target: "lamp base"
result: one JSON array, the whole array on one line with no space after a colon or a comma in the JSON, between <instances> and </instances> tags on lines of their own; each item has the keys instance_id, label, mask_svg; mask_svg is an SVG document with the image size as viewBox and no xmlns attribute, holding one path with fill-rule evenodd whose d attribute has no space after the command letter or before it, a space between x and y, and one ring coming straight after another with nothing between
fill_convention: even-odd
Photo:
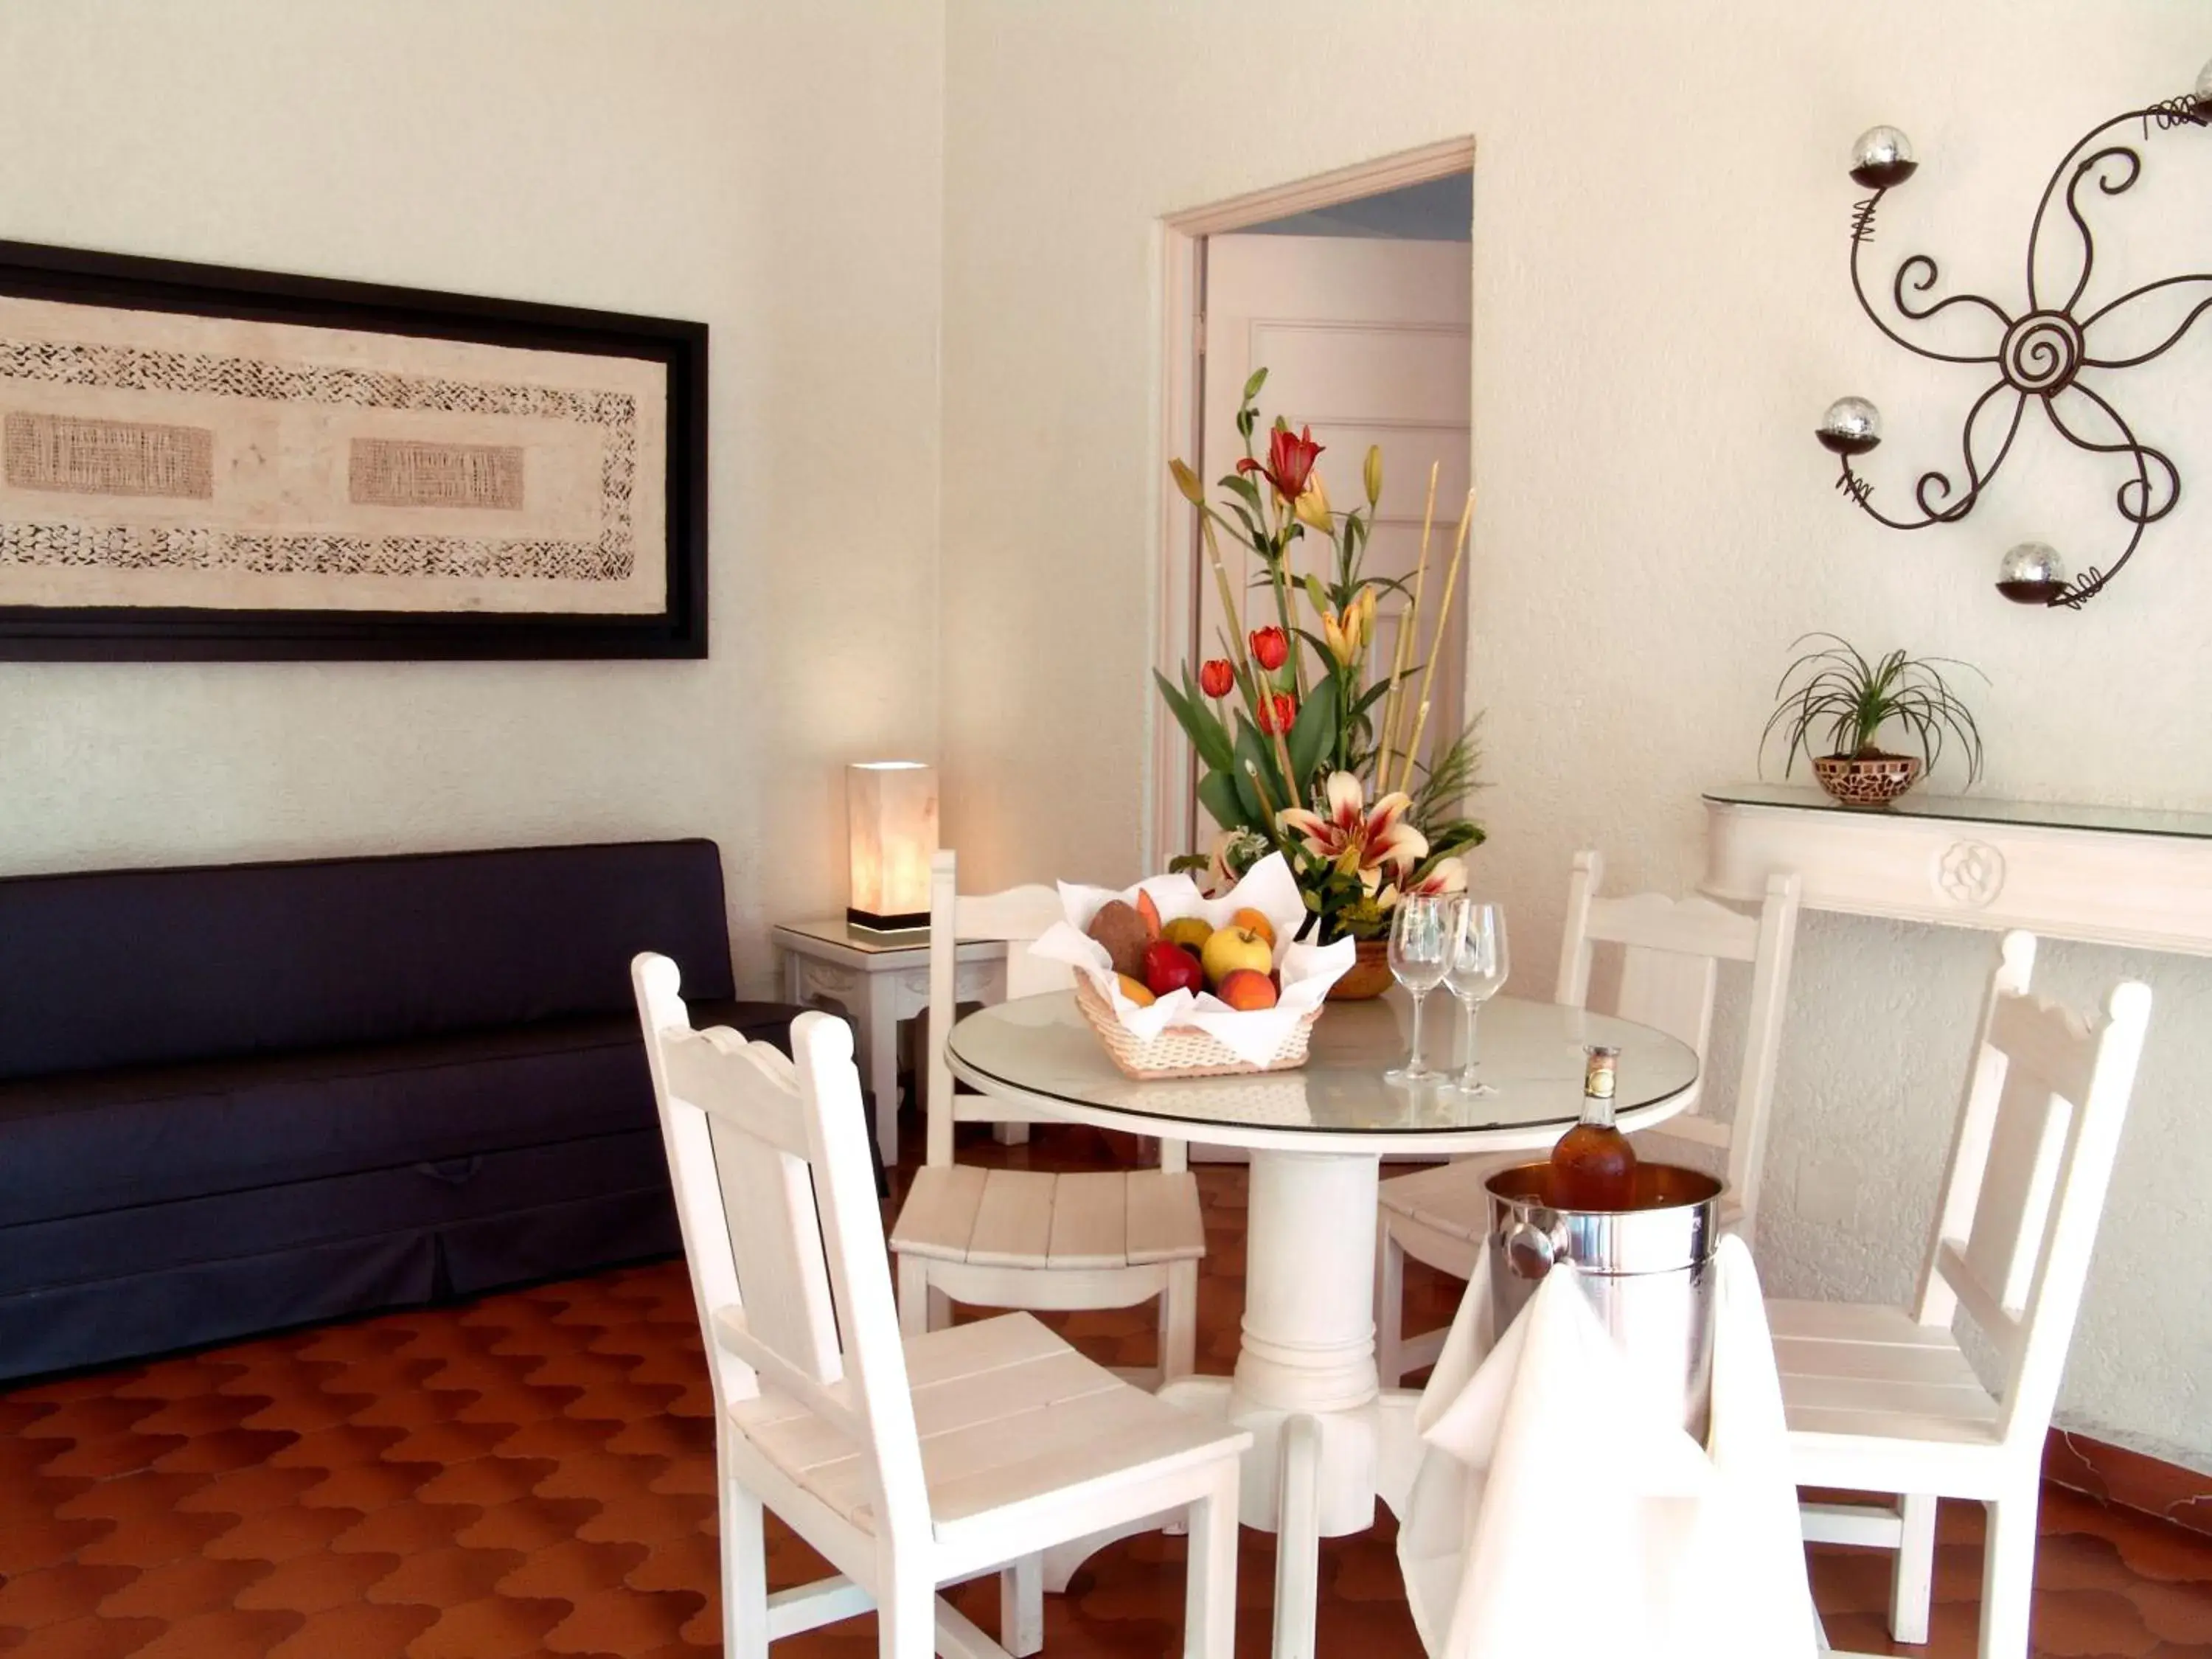
<instances>
[{"instance_id":1,"label":"lamp base","mask_svg":"<svg viewBox=\"0 0 2212 1659\"><path fill-rule=\"evenodd\" d=\"M884 936L927 934L930 918L927 912L882 915L848 908L845 916L849 927L872 934Z\"/></svg>"}]
</instances>

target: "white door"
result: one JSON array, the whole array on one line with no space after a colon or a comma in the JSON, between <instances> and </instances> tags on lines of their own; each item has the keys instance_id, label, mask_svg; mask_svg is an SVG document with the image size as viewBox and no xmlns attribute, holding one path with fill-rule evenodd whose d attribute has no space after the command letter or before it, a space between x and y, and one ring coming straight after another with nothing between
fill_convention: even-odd
<instances>
[{"instance_id":1,"label":"white door","mask_svg":"<svg viewBox=\"0 0 2212 1659\"><path fill-rule=\"evenodd\" d=\"M1426 648L1468 486L1469 463L1471 254L1467 242L1242 234L1214 235L1206 245L1202 477L1211 488L1245 453L1234 423L1241 391L1254 368L1270 371L1259 400L1266 421L1282 416L1295 431L1308 425L1325 450L1318 466L1334 505L1341 509L1363 502L1362 465L1369 445L1382 447L1385 486L1364 567L1370 574L1412 579L1418 562L1428 468L1439 464L1423 630L1415 645ZM1457 732L1463 718L1465 569L1439 650L1425 753ZM1225 537L1222 548L1249 629L1276 620L1272 597L1248 586L1261 562L1248 547L1240 557ZM1193 659L1222 655L1223 616L1215 583L1200 582ZM1391 661L1402 607L1389 599L1379 608L1373 663ZM1322 571L1327 545L1310 533L1293 546L1293 575ZM1210 847L1215 828L1194 805L1194 847ZM1264 429L1254 440L1264 458Z\"/></svg>"}]
</instances>

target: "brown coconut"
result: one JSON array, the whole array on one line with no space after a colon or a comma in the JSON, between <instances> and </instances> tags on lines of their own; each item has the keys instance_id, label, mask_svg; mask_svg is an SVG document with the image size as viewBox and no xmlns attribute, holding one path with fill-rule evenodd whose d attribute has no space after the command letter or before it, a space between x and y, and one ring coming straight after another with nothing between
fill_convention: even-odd
<instances>
[{"instance_id":1,"label":"brown coconut","mask_svg":"<svg viewBox=\"0 0 2212 1659\"><path fill-rule=\"evenodd\" d=\"M1144 978L1144 957L1150 937L1140 914L1127 902L1116 899L1103 904L1087 927L1088 934L1108 951L1115 971L1142 981Z\"/></svg>"}]
</instances>

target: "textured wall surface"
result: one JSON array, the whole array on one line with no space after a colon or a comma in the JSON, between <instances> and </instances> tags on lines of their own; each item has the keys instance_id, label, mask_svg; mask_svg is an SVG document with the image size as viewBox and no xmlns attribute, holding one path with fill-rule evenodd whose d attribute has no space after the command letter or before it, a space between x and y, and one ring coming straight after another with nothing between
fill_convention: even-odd
<instances>
[{"instance_id":1,"label":"textured wall surface","mask_svg":"<svg viewBox=\"0 0 2212 1659\"><path fill-rule=\"evenodd\" d=\"M2079 617L2017 610L1990 588L2001 550L2033 532L2081 559L2110 557L2113 476L2037 434L1968 525L1904 537L1871 526L1839 501L1810 426L1831 397L1862 391L1890 413L1893 440L1870 469L1891 504L1955 448L1959 416L1984 381L1889 347L1855 310L1845 276L1850 137L1887 119L1918 142L1924 167L1887 206L1875 252L1892 260L1925 246L1954 280L2017 304L2027 221L2051 167L2093 121L2188 88L2212 42L2188 0L1979 0L1856 11L1725 0L1334 6L1288 0L1267 10L1142 0L1107 8L967 0L947 14L942 688L948 833L982 880L1138 874L1159 489L1160 216L1428 142L1475 137L1474 685L1492 713L1481 886L1510 902L1522 993L1547 993L1571 851L1601 844L1625 884L1686 887L1702 866L1700 787L1744 777L1790 641L1813 628L1971 659L1993 683L1979 692L1994 793L2212 808L2204 617L2212 614L2212 491L2196 483L2119 583ZM1916 1274L1991 939L1974 934L1815 916L1803 930L1773 1144L1765 1255L1778 1291L1902 1297ZM2203 1193L2212 1184L2212 971L2203 963L2051 946L2045 982L2086 1001L2124 970L2148 977L2160 1000L2064 1398L2071 1423L2212 1465L2212 1269ZM2212 139L2191 131L2154 146L2152 182L2102 216L2127 228L2100 260L2100 283L2212 265ZM2212 465L2205 337L2116 385L2128 413L2201 478Z\"/></svg>"},{"instance_id":2,"label":"textured wall surface","mask_svg":"<svg viewBox=\"0 0 2212 1659\"><path fill-rule=\"evenodd\" d=\"M0 665L0 871L692 834L724 847L741 978L769 982L768 924L842 906L842 762L933 746L942 13L934 3L729 4L690 0L618 6L580 0L389 0L371 8L239 0L187 5L27 0L0 13L0 60L14 70L0 112L0 236L700 319L712 326L711 660L687 664Z\"/></svg>"}]
</instances>

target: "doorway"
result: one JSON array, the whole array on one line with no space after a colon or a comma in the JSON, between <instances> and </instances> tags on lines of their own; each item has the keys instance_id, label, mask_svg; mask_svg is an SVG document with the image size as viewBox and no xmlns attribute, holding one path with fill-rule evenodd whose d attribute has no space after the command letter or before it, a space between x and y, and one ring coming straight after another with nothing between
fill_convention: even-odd
<instances>
[{"instance_id":1,"label":"doorway","mask_svg":"<svg viewBox=\"0 0 2212 1659\"><path fill-rule=\"evenodd\" d=\"M1436 526L1431 533L1431 580L1441 580L1470 474L1473 145L1462 139L1169 220L1166 455L1192 459L1209 489L1246 453L1235 422L1243 390L1254 370L1269 371L1258 400L1264 422L1279 416L1324 447L1319 471L1334 502L1346 507L1362 500L1361 461L1370 444L1384 451L1384 487L1364 567L1371 574L1413 580L1419 556L1428 473L1437 467ZM1223 607L1200 548L1197 513L1168 489L1157 659L1171 680L1188 665L1222 653ZM1215 829L1196 799L1196 759L1174 720L1156 709L1147 868L1160 869L1172 855L1211 848ZM1431 731L1455 733L1465 718L1465 584L1461 585L1437 641ZM1392 659L1403 601L1378 606L1376 660ZM1256 571L1257 556L1224 538L1222 551L1240 594ZM1431 585L1425 610L1434 616L1439 595Z\"/></svg>"}]
</instances>

